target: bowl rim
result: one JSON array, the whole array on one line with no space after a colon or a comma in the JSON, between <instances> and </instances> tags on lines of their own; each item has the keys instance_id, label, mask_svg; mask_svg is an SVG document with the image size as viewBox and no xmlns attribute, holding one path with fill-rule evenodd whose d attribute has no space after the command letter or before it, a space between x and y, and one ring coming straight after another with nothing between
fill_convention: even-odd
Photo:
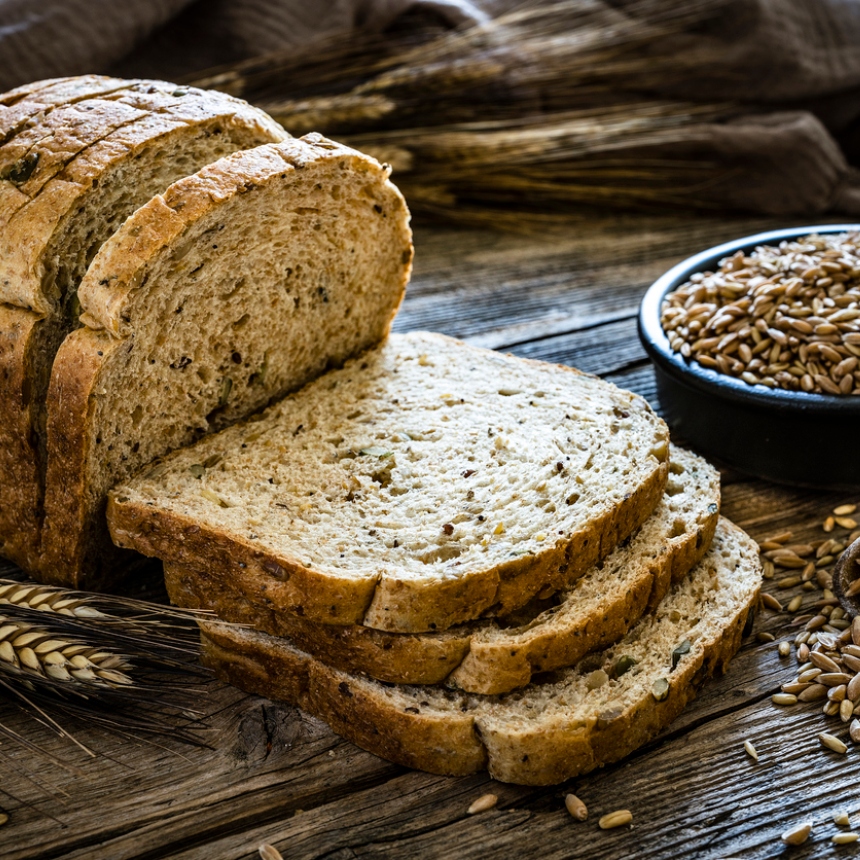
<instances>
[{"instance_id":1,"label":"bowl rim","mask_svg":"<svg viewBox=\"0 0 860 860\"><path fill-rule=\"evenodd\" d=\"M826 414L831 413L860 412L860 396L820 394L794 391L760 385L752 386L744 381L685 359L671 348L668 338L660 322L660 308L665 295L688 280L692 274L711 269L723 258L742 250L747 252L760 245L777 244L781 241L814 234L828 234L860 231L860 224L844 223L787 228L755 234L723 243L690 256L667 271L648 288L640 304L638 319L639 336L648 354L661 369L678 381L703 391L717 393L722 397L752 406L795 410L799 408Z\"/></svg>"}]
</instances>

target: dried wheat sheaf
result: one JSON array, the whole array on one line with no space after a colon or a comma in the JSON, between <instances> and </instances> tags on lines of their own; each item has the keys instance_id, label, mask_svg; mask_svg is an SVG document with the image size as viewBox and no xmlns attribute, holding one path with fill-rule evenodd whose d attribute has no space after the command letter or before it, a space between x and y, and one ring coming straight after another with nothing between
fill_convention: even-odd
<instances>
[{"instance_id":1,"label":"dried wheat sheaf","mask_svg":"<svg viewBox=\"0 0 860 860\"><path fill-rule=\"evenodd\" d=\"M693 52L678 56L672 36L715 6L698 2L643 3L639 12L629 3L624 17L597 0L557 0L525 5L486 24L455 31L408 31L382 36L355 34L314 47L313 53L275 55L196 76L190 83L228 91L262 106L296 136L316 130L368 152L394 168L396 180L416 214L469 223L538 223L607 206L618 208L708 207L708 188L725 178L712 163L678 154L703 139L705 125L738 110L729 105L656 99L654 95L688 69L714 66L713 58Z\"/></svg>"}]
</instances>

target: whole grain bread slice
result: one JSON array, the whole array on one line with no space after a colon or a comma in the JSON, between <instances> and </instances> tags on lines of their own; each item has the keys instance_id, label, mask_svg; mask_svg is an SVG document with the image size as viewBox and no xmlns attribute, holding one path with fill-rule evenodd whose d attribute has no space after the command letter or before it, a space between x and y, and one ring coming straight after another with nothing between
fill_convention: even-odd
<instances>
[{"instance_id":1,"label":"whole grain bread slice","mask_svg":"<svg viewBox=\"0 0 860 860\"><path fill-rule=\"evenodd\" d=\"M115 542L161 559L233 579L250 600L327 624L353 624L406 633L445 629L491 610L503 615L524 605L538 592L567 586L643 524L663 496L668 472L668 430L643 399L599 379L568 368L501 355L434 334L392 335L387 344L312 382L253 421L206 438L115 490L108 513Z\"/></svg>"},{"instance_id":2,"label":"whole grain bread slice","mask_svg":"<svg viewBox=\"0 0 860 860\"><path fill-rule=\"evenodd\" d=\"M407 634L386 632L359 625L323 625L292 613L273 609L269 603L253 604L234 580L165 563L165 580L172 602L183 607L212 610L224 621L249 624L265 633L286 638L313 657L336 668L390 682L418 684L445 683L472 693L499 694L529 684L533 674L570 666L586 654L619 640L646 611L653 610L669 590L700 560L709 547L717 523L720 498L719 476L716 470L695 454L673 446L670 450L670 474L664 498L638 532L570 587L545 600L536 598L505 623L496 619L456 626L437 633Z\"/></svg>"},{"instance_id":3,"label":"whole grain bread slice","mask_svg":"<svg viewBox=\"0 0 860 860\"><path fill-rule=\"evenodd\" d=\"M0 488L5 500L0 512L0 553L38 577L69 585L84 584L41 562L41 531L47 453L45 402L53 357L64 336L77 325L76 286L101 243L132 211L176 179L232 151L284 138L287 134L264 113L232 97L161 83L91 77L54 82L13 103L18 124L0 153L0 271L0 375L0 407L5 419L0 428Z\"/></svg>"},{"instance_id":4,"label":"whole grain bread slice","mask_svg":"<svg viewBox=\"0 0 860 860\"><path fill-rule=\"evenodd\" d=\"M260 632L207 622L202 625L203 660L223 679L247 691L290 702L327 721L335 731L365 749L400 764L437 773L458 775L486 769L499 781L533 785L555 784L623 758L669 725L710 675L725 668L741 643L744 628L751 620L759 594L760 566L757 545L737 527L722 519L709 552L688 577L673 589L652 615L645 616L621 642L541 681L505 696L479 696L453 692L442 687L390 685L330 668L283 640Z\"/></svg>"},{"instance_id":5,"label":"whole grain bread slice","mask_svg":"<svg viewBox=\"0 0 860 860\"><path fill-rule=\"evenodd\" d=\"M384 339L403 296L411 267L412 246L405 201L388 179L389 171L367 156L314 135L231 155L176 183L135 212L99 251L79 289L84 327L67 336L55 359L48 399L48 468L43 552L49 566L74 579L113 566L113 548L103 519L108 489L155 458L244 417L337 364Z\"/></svg>"}]
</instances>

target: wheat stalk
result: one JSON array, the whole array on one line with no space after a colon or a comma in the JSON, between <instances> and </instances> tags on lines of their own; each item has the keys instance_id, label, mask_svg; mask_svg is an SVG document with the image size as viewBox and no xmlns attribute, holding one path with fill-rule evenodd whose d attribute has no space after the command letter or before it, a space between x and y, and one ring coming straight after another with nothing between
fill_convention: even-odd
<instances>
[{"instance_id":1,"label":"wheat stalk","mask_svg":"<svg viewBox=\"0 0 860 860\"><path fill-rule=\"evenodd\" d=\"M77 618L95 618L106 619L105 615L91 605L93 598L71 592L69 590L33 583L27 583L14 580L0 580L0 604L7 604L37 610L56 613Z\"/></svg>"},{"instance_id":2,"label":"wheat stalk","mask_svg":"<svg viewBox=\"0 0 860 860\"><path fill-rule=\"evenodd\" d=\"M59 637L52 631L36 625L14 620L0 613L0 671L22 673L24 679L30 680L33 675L39 678L88 686L104 686L130 685L134 682L127 673L133 666L121 656L102 649L94 648L83 642Z\"/></svg>"},{"instance_id":3,"label":"wheat stalk","mask_svg":"<svg viewBox=\"0 0 860 860\"><path fill-rule=\"evenodd\" d=\"M190 743L203 743L197 731L205 726L194 707L201 683L210 677L192 658L198 651L197 619L201 614L128 598L93 594L3 577L0 581L0 693L38 721L93 754L63 727L60 722L84 717L87 723L126 735L168 735ZM41 748L0 723L0 735L38 752Z\"/></svg>"},{"instance_id":4,"label":"wheat stalk","mask_svg":"<svg viewBox=\"0 0 860 860\"><path fill-rule=\"evenodd\" d=\"M485 24L452 32L387 36L354 34L314 47L313 53L273 55L197 76L196 85L223 87L264 107L294 135L316 130L364 150L391 165L414 214L454 221L501 223L508 214L519 225L599 208L711 207L706 189L732 173L693 155L678 157L679 146L708 139L703 124L738 113L738 106L654 98L654 94L675 85L685 68L719 70L718 57L700 47L678 52L686 25L718 12L719 2L626 3L624 16L598 0L557 0L524 5Z\"/></svg>"}]
</instances>

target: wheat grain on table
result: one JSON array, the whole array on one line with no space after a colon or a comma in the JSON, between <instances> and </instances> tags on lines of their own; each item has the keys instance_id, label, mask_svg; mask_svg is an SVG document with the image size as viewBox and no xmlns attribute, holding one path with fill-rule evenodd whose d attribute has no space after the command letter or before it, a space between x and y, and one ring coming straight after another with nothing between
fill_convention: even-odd
<instances>
[{"instance_id":1,"label":"wheat grain on table","mask_svg":"<svg viewBox=\"0 0 860 860\"><path fill-rule=\"evenodd\" d=\"M796 656L780 657L779 642L795 636L788 613L762 610L755 631L775 636L748 637L726 676L714 680L664 735L625 761L552 788L523 788L494 782L484 774L453 779L416 772L383 761L336 737L322 722L295 709L212 682L199 701L209 718L208 748L190 748L169 739L156 746L75 724L67 727L98 754L92 758L0 701L0 723L32 739L63 762L53 764L5 741L1 746L0 807L10 817L0 828L0 856L12 860L62 858L70 860L211 860L255 860L263 843L292 858L518 858L538 852L546 858L771 858L798 850L805 859L854 850L833 845L832 836L849 830L832 819L841 810L859 823L860 797L854 787L859 750L850 743L844 756L821 745L819 732L847 733L821 713L820 701L781 708L770 699L794 674ZM628 216L580 223L537 235L417 229L415 277L395 328L434 330L515 354L569 364L603 376L656 402L654 376L635 335L635 315L642 292L658 275L689 254L734 237L793 224L783 220ZM823 539L822 522L835 507L860 498L783 488L724 472L723 511L759 541L789 530L798 545ZM764 587L784 605L799 594L803 605L816 599L800 585L781 590L773 578ZM779 837L810 820L814 826L802 849L789 849ZM630 811L631 823L602 830L597 821L620 810ZM571 793L588 809L586 821L573 817L565 805ZM747 741L756 751L758 762L744 749Z\"/></svg>"}]
</instances>

